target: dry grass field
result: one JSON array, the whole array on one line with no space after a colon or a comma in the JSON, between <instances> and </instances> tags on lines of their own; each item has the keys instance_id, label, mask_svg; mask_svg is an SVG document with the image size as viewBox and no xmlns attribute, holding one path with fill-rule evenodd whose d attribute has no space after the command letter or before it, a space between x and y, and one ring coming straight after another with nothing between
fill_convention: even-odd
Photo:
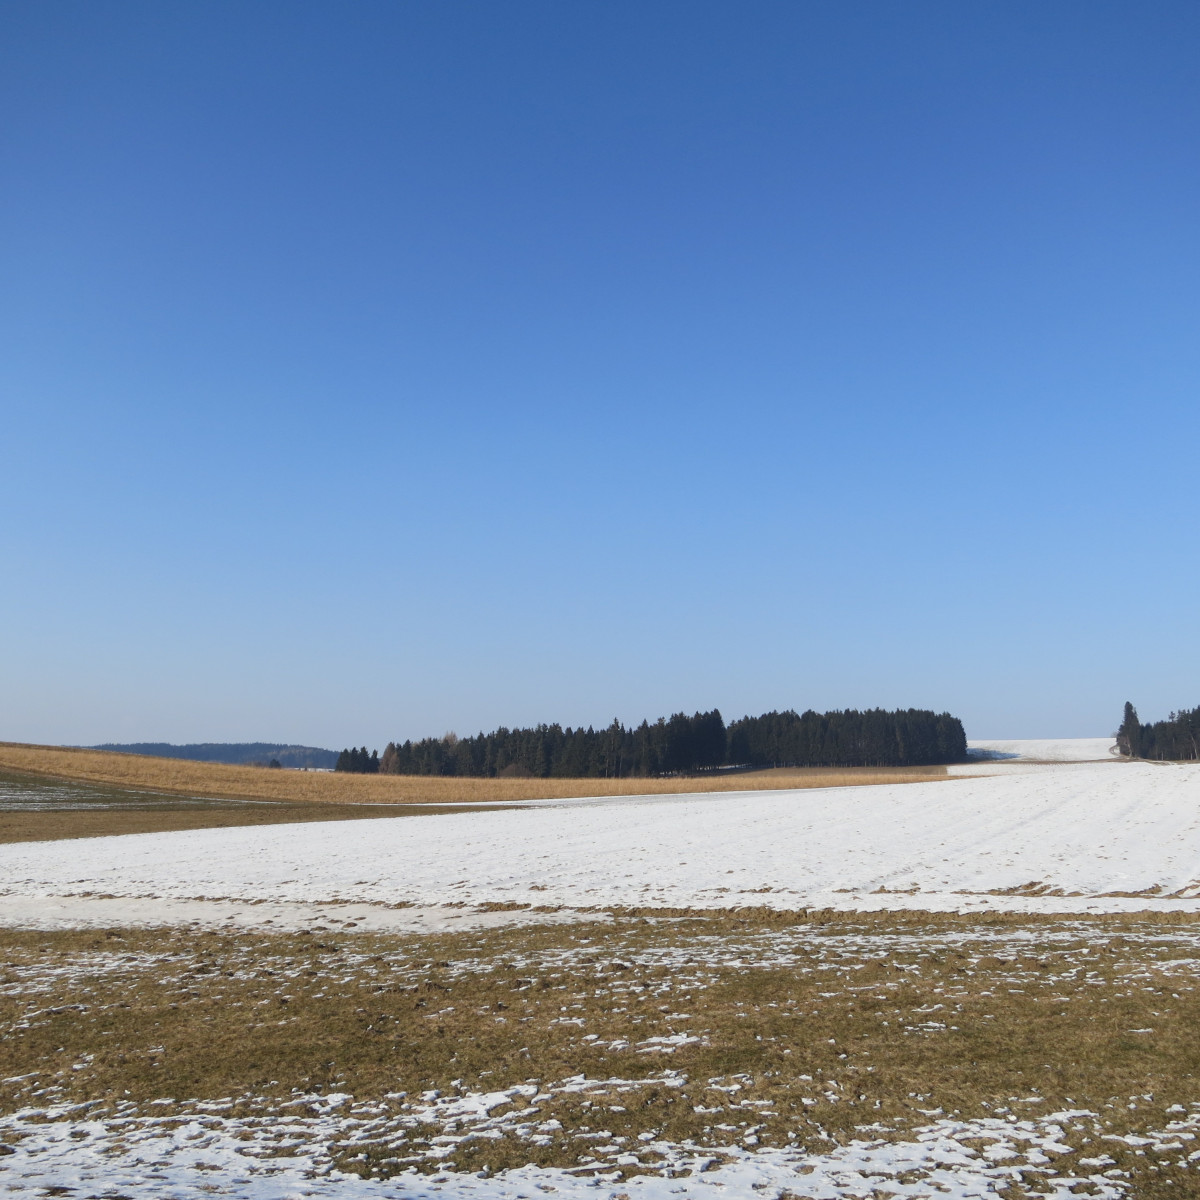
<instances>
[{"instance_id":1,"label":"dry grass field","mask_svg":"<svg viewBox=\"0 0 1200 1200\"><path fill-rule=\"evenodd\" d=\"M0 809L0 844L146 833L337 820L386 819L410 815L424 815L461 811L459 807L432 805L389 806L352 804L331 805L277 802L246 804L235 802L207 802L183 806L179 801L168 797L161 803L123 807L98 805L93 809L42 810Z\"/></svg>"},{"instance_id":2,"label":"dry grass field","mask_svg":"<svg viewBox=\"0 0 1200 1200\"><path fill-rule=\"evenodd\" d=\"M205 763L89 750L0 742L0 769L122 787L195 796L266 800L296 804L420 804L448 805L555 798L826 787L946 779L945 768L879 769L874 768L769 770L727 775L660 779L494 779L336 774Z\"/></svg>"},{"instance_id":3,"label":"dry grass field","mask_svg":"<svg viewBox=\"0 0 1200 1200\"><path fill-rule=\"evenodd\" d=\"M0 1131L14 1182L40 1163L68 1160L82 1138L114 1188L127 1161L156 1161L163 1187L193 1171L217 1184L222 1148L238 1147L239 1172L293 1165L314 1186L337 1170L370 1178L459 1172L459 1180L533 1163L614 1189L638 1174L686 1179L734 1161L803 1152L816 1165L844 1152L846 1197L948 1192L939 1153L1007 1200L1047 1194L1195 1198L1200 1086L1199 922L1146 917L1066 919L743 912L629 912L602 923L408 939L338 931L274 935L117 930L106 933L0 933ZM903 1168L887 1157L897 1144L934 1146Z\"/></svg>"}]
</instances>

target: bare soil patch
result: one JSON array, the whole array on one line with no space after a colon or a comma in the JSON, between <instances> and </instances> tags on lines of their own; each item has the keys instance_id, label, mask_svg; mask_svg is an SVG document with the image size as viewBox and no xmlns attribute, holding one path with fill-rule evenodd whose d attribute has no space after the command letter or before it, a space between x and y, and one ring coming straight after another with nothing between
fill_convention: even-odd
<instances>
[{"instance_id":1,"label":"bare soil patch","mask_svg":"<svg viewBox=\"0 0 1200 1200\"><path fill-rule=\"evenodd\" d=\"M411 805L383 809L378 805L329 805L274 803L266 802L262 806L234 808L200 804L194 807L148 806L131 809L98 809L94 811L0 811L0 844L226 827L356 819L373 819L463 811L455 806Z\"/></svg>"}]
</instances>

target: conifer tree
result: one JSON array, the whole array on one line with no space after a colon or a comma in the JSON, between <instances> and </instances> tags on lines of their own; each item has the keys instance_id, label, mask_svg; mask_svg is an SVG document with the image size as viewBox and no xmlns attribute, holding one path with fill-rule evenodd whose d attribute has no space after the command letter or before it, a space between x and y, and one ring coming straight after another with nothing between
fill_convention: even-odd
<instances>
[{"instance_id":1,"label":"conifer tree","mask_svg":"<svg viewBox=\"0 0 1200 1200\"><path fill-rule=\"evenodd\" d=\"M1117 734L1117 741L1121 753L1131 758L1137 758L1141 756L1141 725L1136 710L1130 701L1125 702L1123 720Z\"/></svg>"}]
</instances>

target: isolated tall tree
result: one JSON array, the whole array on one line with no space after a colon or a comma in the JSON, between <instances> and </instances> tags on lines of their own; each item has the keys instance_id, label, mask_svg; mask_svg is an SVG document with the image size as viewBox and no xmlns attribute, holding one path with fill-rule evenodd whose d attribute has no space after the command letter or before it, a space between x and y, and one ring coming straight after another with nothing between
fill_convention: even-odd
<instances>
[{"instance_id":1,"label":"isolated tall tree","mask_svg":"<svg viewBox=\"0 0 1200 1200\"><path fill-rule=\"evenodd\" d=\"M1132 758L1140 757L1141 749L1141 725L1136 710L1130 701L1125 703L1123 720L1117 734L1117 741L1121 753Z\"/></svg>"}]
</instances>

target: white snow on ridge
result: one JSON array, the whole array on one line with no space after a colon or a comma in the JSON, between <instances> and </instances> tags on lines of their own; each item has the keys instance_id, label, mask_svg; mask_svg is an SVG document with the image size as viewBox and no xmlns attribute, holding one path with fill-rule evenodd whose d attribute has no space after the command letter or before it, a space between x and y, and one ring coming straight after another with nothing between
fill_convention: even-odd
<instances>
[{"instance_id":1,"label":"white snow on ridge","mask_svg":"<svg viewBox=\"0 0 1200 1200\"><path fill-rule=\"evenodd\" d=\"M596 918L596 914L584 914L568 909L535 912L523 909L497 911L432 905L390 907L375 903L321 903L197 900L150 897L15 894L0 894L0 927L64 929L202 924L233 930L274 926L278 929L336 929L370 933L433 934L528 924L560 924Z\"/></svg>"},{"instance_id":2,"label":"white snow on ridge","mask_svg":"<svg viewBox=\"0 0 1200 1200\"><path fill-rule=\"evenodd\" d=\"M337 901L371 904L457 905L502 902L582 908L622 906L723 907L738 906L949 909L998 908L1061 912L1200 908L1200 765L1107 763L930 783L831 789L629 798L400 819L218 829L0 846L0 897L109 896L321 904Z\"/></svg>"},{"instance_id":3,"label":"white snow on ridge","mask_svg":"<svg viewBox=\"0 0 1200 1200\"><path fill-rule=\"evenodd\" d=\"M1115 739L1103 738L997 740L968 740L968 751L982 758L993 758L999 760L1044 762L1079 762L1108 760L1116 757Z\"/></svg>"}]
</instances>

